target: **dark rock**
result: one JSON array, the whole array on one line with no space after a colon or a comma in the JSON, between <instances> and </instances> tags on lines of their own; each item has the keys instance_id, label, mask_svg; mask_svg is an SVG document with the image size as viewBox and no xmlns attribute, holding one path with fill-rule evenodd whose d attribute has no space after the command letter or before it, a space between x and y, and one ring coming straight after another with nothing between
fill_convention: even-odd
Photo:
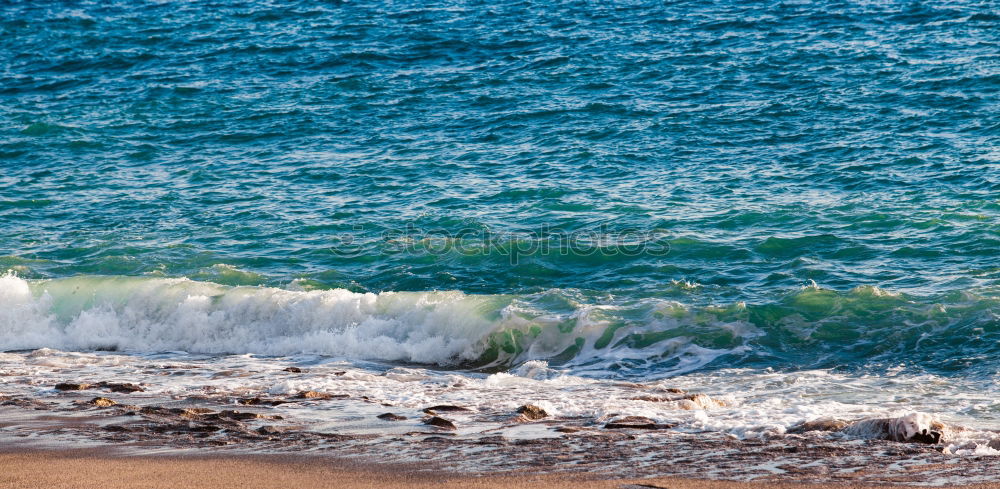
<instances>
[{"instance_id":1,"label":"dark rock","mask_svg":"<svg viewBox=\"0 0 1000 489\"><path fill-rule=\"evenodd\" d=\"M117 383L103 382L103 381L93 385L93 387L108 389L116 393L126 393L143 392L145 389L136 384L128 383Z\"/></svg>"},{"instance_id":2,"label":"dark rock","mask_svg":"<svg viewBox=\"0 0 1000 489\"><path fill-rule=\"evenodd\" d=\"M220 370L212 373L211 378L213 379L231 377L239 377L248 375L236 370Z\"/></svg>"},{"instance_id":3,"label":"dark rock","mask_svg":"<svg viewBox=\"0 0 1000 489\"><path fill-rule=\"evenodd\" d=\"M800 434L812 431L839 431L846 427L849 423L845 421L829 418L825 418L806 422L796 425L788 429L786 432L790 434Z\"/></svg>"},{"instance_id":4,"label":"dark rock","mask_svg":"<svg viewBox=\"0 0 1000 489\"><path fill-rule=\"evenodd\" d=\"M257 413L245 412L233 411L229 410L225 410L218 413L218 417L242 421L245 420L258 419L263 416Z\"/></svg>"},{"instance_id":5,"label":"dark rock","mask_svg":"<svg viewBox=\"0 0 1000 489\"><path fill-rule=\"evenodd\" d=\"M658 430L673 428L676 425L670 424L659 424L648 418L639 416L628 416L610 421L603 427L606 429L635 429Z\"/></svg>"},{"instance_id":6,"label":"dark rock","mask_svg":"<svg viewBox=\"0 0 1000 489\"><path fill-rule=\"evenodd\" d=\"M16 406L22 408L28 408L36 410L46 410L51 408L52 406L44 402L34 399L28 399L14 398L0 402L0 406Z\"/></svg>"},{"instance_id":7,"label":"dark rock","mask_svg":"<svg viewBox=\"0 0 1000 489\"><path fill-rule=\"evenodd\" d=\"M442 429L451 430L455 430L457 429L453 422L437 416L434 416L424 420L424 424L434 426Z\"/></svg>"},{"instance_id":8,"label":"dark rock","mask_svg":"<svg viewBox=\"0 0 1000 489\"><path fill-rule=\"evenodd\" d=\"M211 419L225 419L239 421L258 419L262 419L279 420L283 419L280 415L270 415L248 412L242 412L229 410L225 410L207 417Z\"/></svg>"},{"instance_id":9,"label":"dark rock","mask_svg":"<svg viewBox=\"0 0 1000 489\"><path fill-rule=\"evenodd\" d=\"M173 414L170 409L162 407L156 406L142 406L139 411L140 414L151 415L169 415Z\"/></svg>"},{"instance_id":10,"label":"dark rock","mask_svg":"<svg viewBox=\"0 0 1000 489\"><path fill-rule=\"evenodd\" d=\"M254 431L261 435L278 435L284 433L284 430L282 430L273 426L263 426Z\"/></svg>"},{"instance_id":11,"label":"dark rock","mask_svg":"<svg viewBox=\"0 0 1000 489\"><path fill-rule=\"evenodd\" d=\"M485 445L506 445L508 440L501 435L495 435L493 436L486 436L479 439L475 441L476 444Z\"/></svg>"},{"instance_id":12,"label":"dark rock","mask_svg":"<svg viewBox=\"0 0 1000 489\"><path fill-rule=\"evenodd\" d=\"M240 398L235 401L241 405L248 405L250 406L262 404L264 401L258 397L253 398Z\"/></svg>"},{"instance_id":13,"label":"dark rock","mask_svg":"<svg viewBox=\"0 0 1000 489\"><path fill-rule=\"evenodd\" d=\"M518 408L517 411L520 415L529 420L536 420L544 418L548 416L547 412L543 409L537 406L528 404L529 405L524 405Z\"/></svg>"},{"instance_id":14,"label":"dark rock","mask_svg":"<svg viewBox=\"0 0 1000 489\"><path fill-rule=\"evenodd\" d=\"M194 419L206 415L211 414L215 411L207 408L182 408L180 414L181 417L190 418Z\"/></svg>"},{"instance_id":15,"label":"dark rock","mask_svg":"<svg viewBox=\"0 0 1000 489\"><path fill-rule=\"evenodd\" d=\"M580 428L564 426L562 426L554 428L555 431L563 433L575 433L581 431L581 429Z\"/></svg>"},{"instance_id":16,"label":"dark rock","mask_svg":"<svg viewBox=\"0 0 1000 489\"><path fill-rule=\"evenodd\" d=\"M169 408L157 406L144 406L139 410L140 414L170 417L180 417L188 419L199 419L204 416L213 413L212 409L202 408Z\"/></svg>"},{"instance_id":17,"label":"dark rock","mask_svg":"<svg viewBox=\"0 0 1000 489\"><path fill-rule=\"evenodd\" d=\"M132 431L128 428L124 426L118 425L109 425L102 428L106 431L113 432L129 432Z\"/></svg>"},{"instance_id":18,"label":"dark rock","mask_svg":"<svg viewBox=\"0 0 1000 489\"><path fill-rule=\"evenodd\" d=\"M117 405L116 401L103 397L95 397L88 402L97 407L109 407Z\"/></svg>"},{"instance_id":19,"label":"dark rock","mask_svg":"<svg viewBox=\"0 0 1000 489\"><path fill-rule=\"evenodd\" d=\"M933 444L937 444L941 439L943 433L936 431L929 431L925 430L924 432L918 433L911 437L908 441L918 443Z\"/></svg>"},{"instance_id":20,"label":"dark rock","mask_svg":"<svg viewBox=\"0 0 1000 489\"><path fill-rule=\"evenodd\" d=\"M322 393L314 391L304 391L299 393L296 397L300 399L313 399L318 400L339 399L351 397L346 394L336 394Z\"/></svg>"},{"instance_id":21,"label":"dark rock","mask_svg":"<svg viewBox=\"0 0 1000 489\"><path fill-rule=\"evenodd\" d=\"M76 391L89 389L91 386L90 384L82 383L59 383L55 385L55 390L66 391Z\"/></svg>"},{"instance_id":22,"label":"dark rock","mask_svg":"<svg viewBox=\"0 0 1000 489\"><path fill-rule=\"evenodd\" d=\"M281 400L275 399L265 399L258 397L252 398L240 398L235 401L239 404L248 406L261 405L268 405L275 406L288 403L288 401Z\"/></svg>"},{"instance_id":23,"label":"dark rock","mask_svg":"<svg viewBox=\"0 0 1000 489\"><path fill-rule=\"evenodd\" d=\"M429 414L435 414L438 412L456 412L471 411L470 409L463 407L451 405L436 405L423 409L423 412Z\"/></svg>"},{"instance_id":24,"label":"dark rock","mask_svg":"<svg viewBox=\"0 0 1000 489\"><path fill-rule=\"evenodd\" d=\"M449 442L450 440L441 436L430 436L425 438L420 442Z\"/></svg>"},{"instance_id":25,"label":"dark rock","mask_svg":"<svg viewBox=\"0 0 1000 489\"><path fill-rule=\"evenodd\" d=\"M339 441L343 441L354 440L358 438L351 435L347 435L332 433L312 432L311 435L318 437L328 440Z\"/></svg>"},{"instance_id":26,"label":"dark rock","mask_svg":"<svg viewBox=\"0 0 1000 489\"><path fill-rule=\"evenodd\" d=\"M302 373L302 369L293 366L291 367L284 368L283 371L293 373Z\"/></svg>"},{"instance_id":27,"label":"dark rock","mask_svg":"<svg viewBox=\"0 0 1000 489\"><path fill-rule=\"evenodd\" d=\"M400 421L408 419L404 416L403 416L392 413L385 413L377 416L378 418L387 421Z\"/></svg>"}]
</instances>

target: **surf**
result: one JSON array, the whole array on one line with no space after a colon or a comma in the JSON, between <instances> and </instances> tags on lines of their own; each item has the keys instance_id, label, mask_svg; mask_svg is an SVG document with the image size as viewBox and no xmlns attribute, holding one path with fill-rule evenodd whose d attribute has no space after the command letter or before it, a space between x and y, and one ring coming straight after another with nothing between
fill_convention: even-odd
<instances>
[{"instance_id":1,"label":"surf","mask_svg":"<svg viewBox=\"0 0 1000 489\"><path fill-rule=\"evenodd\" d=\"M9 272L0 278L0 350L51 348L86 351L107 350L136 352L177 351L207 353L279 355L316 354L355 360L377 360L479 370L507 369L538 359L585 375L667 377L708 368L823 368L866 365L903 360L909 365L941 372L988 371L998 350L1000 300L994 297L961 290L935 297L914 297L865 285L843 292L808 284L771 302L693 305L655 297L621 299L588 295L576 290L552 289L533 294L470 294L459 291L353 292L345 289L305 290L293 282L286 287L232 286L183 278L87 276L31 281Z\"/></svg>"}]
</instances>

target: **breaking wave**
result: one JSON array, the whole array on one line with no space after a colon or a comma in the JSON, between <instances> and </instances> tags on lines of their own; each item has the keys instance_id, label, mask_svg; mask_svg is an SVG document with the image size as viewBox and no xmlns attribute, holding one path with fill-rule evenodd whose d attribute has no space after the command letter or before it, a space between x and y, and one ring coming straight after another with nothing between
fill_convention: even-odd
<instances>
[{"instance_id":1,"label":"breaking wave","mask_svg":"<svg viewBox=\"0 0 1000 489\"><path fill-rule=\"evenodd\" d=\"M765 366L831 367L883 360L942 371L989 367L1000 352L1000 299L963 290L931 298L910 297L867 286L844 292L810 286L791 292L771 303L693 307L664 299L597 300L574 291L558 289L527 295L475 295L449 291L360 293L343 290L303 290L260 287L235 287L181 278L114 277L83 276L51 280L26 280L11 274L0 277L0 350L51 348L73 350L172 351L274 355L315 354L347 358L487 369L510 368L535 359L594 375L675 375L707 367Z\"/></svg>"}]
</instances>

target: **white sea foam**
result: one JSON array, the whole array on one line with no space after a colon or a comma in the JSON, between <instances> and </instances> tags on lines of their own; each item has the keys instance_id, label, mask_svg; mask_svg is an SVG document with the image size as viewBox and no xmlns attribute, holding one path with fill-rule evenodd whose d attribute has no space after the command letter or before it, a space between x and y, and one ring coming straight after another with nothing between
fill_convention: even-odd
<instances>
[{"instance_id":1,"label":"white sea foam","mask_svg":"<svg viewBox=\"0 0 1000 489\"><path fill-rule=\"evenodd\" d=\"M674 358L677 372L692 370L731 350L702 348L680 334L645 349L594 347L615 319L613 306L576 303L573 311L557 313L534 309L518 297L499 295L471 295L453 291L357 293L341 289L305 291L262 287L232 287L180 278L82 277L30 282L10 274L0 277L0 349L56 348L66 350L174 351L284 355L310 353L344 358L451 365L477 361L492 348L493 362L509 363L550 358L575 347L576 360L599 358L605 362L654 356L660 360ZM672 328L679 320L668 317L616 330L615 341L630 333ZM754 336L752 325L719 323L718 327L739 335Z\"/></svg>"},{"instance_id":2,"label":"white sea foam","mask_svg":"<svg viewBox=\"0 0 1000 489\"><path fill-rule=\"evenodd\" d=\"M640 385L584 377L590 367L626 359L673 358L675 371L690 371L730 350L702 348L682 334L647 345L614 346L626 336L673 330L690 317L681 304L663 302L654 306L643 322L620 326L605 349L593 346L620 312L613 306L594 306L575 301L560 314L532 308L532 303L510 296L469 295L458 292L356 293L344 290L310 291L257 287L230 287L184 279L90 277L32 282L10 275L0 277L0 349L38 349L28 353L0 353L0 373L8 382L6 391L45 396L55 382L115 379L147 383L150 393L182 397L203 393L289 395L306 390L340 393L373 401L355 409L383 409L383 403L419 416L422 407L438 404L471 406L473 413L511 413L524 403L537 404L553 415L602 423L617 416L644 416L691 433L723 433L740 438L778 438L799 423L831 416L846 420L899 417L913 411L929 412L946 422L971 427L948 442L947 451L959 455L994 454L990 430L998 427L995 390L971 379L912 374L903 369L888 369L886 376L855 375L827 370L777 371L753 369L702 370ZM379 362L399 361L446 365L480 358L497 336L514 337L514 330L526 337L523 350L509 357L511 370L490 375L389 365ZM358 414L339 414L326 404L311 405L289 407L288 417L347 430ZM707 394L725 405L691 410L656 398L675 388ZM716 321L710 326L744 339L761 333L742 321ZM154 361L196 366L166 378L145 366ZM577 363L553 365L542 360L577 345L580 337L585 344L575 352ZM291 376L281 372L290 361L305 366L308 372ZM86 352L113 346L121 352ZM475 429L491 429L488 422Z\"/></svg>"},{"instance_id":3,"label":"white sea foam","mask_svg":"<svg viewBox=\"0 0 1000 489\"><path fill-rule=\"evenodd\" d=\"M50 347L71 350L111 348L132 351L182 351L278 354L313 353L347 357L437 363L475 359L480 352L474 347L498 326L482 313L501 305L491 296L470 296L457 292L359 294L344 290L314 291L291 291L272 288L228 287L182 279L101 278L77 278L31 284L10 274L0 279L0 348L15 349Z\"/></svg>"}]
</instances>

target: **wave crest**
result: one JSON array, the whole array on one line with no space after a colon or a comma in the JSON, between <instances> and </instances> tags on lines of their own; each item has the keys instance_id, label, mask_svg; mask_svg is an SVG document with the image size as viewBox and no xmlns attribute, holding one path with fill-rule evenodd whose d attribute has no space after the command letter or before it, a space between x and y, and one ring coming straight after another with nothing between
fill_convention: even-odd
<instances>
[{"instance_id":1,"label":"wave crest","mask_svg":"<svg viewBox=\"0 0 1000 489\"><path fill-rule=\"evenodd\" d=\"M963 293L943 297L951 302L921 301L866 285L843 293L810 285L773 303L694 307L658 298L634 299L595 298L574 290L551 290L531 295L475 295L452 291L357 293L342 289L305 291L263 287L235 287L180 278L117 277L78 277L30 282L10 274L0 277L0 349L56 348L66 350L179 351L275 355L316 354L362 360L375 360L503 370L536 359L598 375L626 375L633 372L666 376L693 371L714 362L718 366L771 366L826 367L888 360L941 368L962 369L962 359L988 358L999 348L998 299Z\"/></svg>"}]
</instances>

